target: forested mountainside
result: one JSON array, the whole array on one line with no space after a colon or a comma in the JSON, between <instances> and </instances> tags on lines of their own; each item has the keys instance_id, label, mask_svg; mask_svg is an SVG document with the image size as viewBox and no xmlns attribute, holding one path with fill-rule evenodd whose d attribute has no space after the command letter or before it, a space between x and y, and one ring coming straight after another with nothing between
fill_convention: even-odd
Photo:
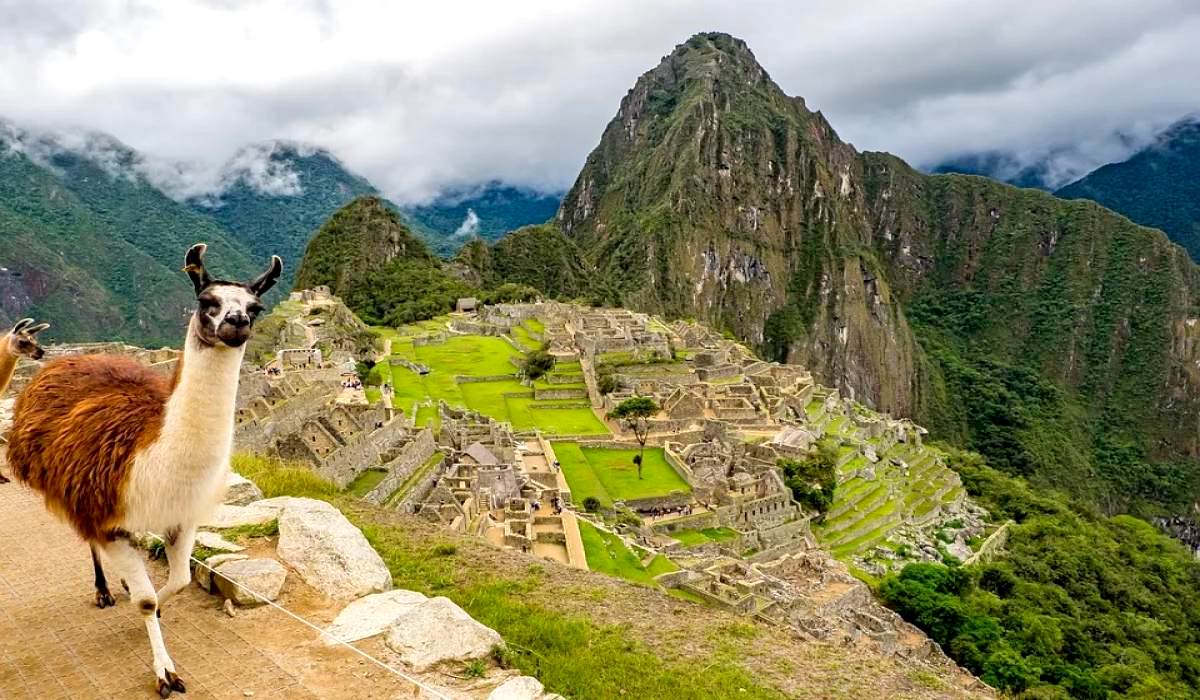
<instances>
[{"instance_id":1,"label":"forested mountainside","mask_svg":"<svg viewBox=\"0 0 1200 700\"><path fill-rule=\"evenodd\" d=\"M1110 510L1185 506L1197 496L1200 381L1196 302L1200 277L1185 252L1158 233L1099 206L966 175L923 175L887 153L860 153L840 139L824 117L780 90L741 41L722 34L700 34L678 47L628 92L555 217L560 235L545 229L466 257L487 261L493 277L535 286L548 282L530 263L529 243L546 241L546 259L569 258L588 273L558 276L547 292L569 297L585 296L678 317L696 317L745 339L766 355L807 364L825 382L882 410L913 416L946 438L982 452L1003 469L1065 485Z\"/></svg>"},{"instance_id":2,"label":"forested mountainside","mask_svg":"<svg viewBox=\"0 0 1200 700\"><path fill-rule=\"evenodd\" d=\"M272 299L287 291L308 239L338 208L362 195L379 196L376 188L323 149L279 140L243 147L224 167L214 183L197 187L186 168L171 173L111 136L102 133L34 131L0 119L0 324L29 314L55 320L48 337L60 341L121 340L142 345L177 344L192 297L186 278L179 273L183 252L198 240L210 244L209 258L215 270L233 279L255 273L272 253L285 259L284 282ZM436 246L445 237L431 231L427 234ZM91 310L88 314L77 313L78 303Z\"/></svg>"},{"instance_id":3,"label":"forested mountainside","mask_svg":"<svg viewBox=\"0 0 1200 700\"><path fill-rule=\"evenodd\" d=\"M1124 161L1103 166L1077 181L1057 190L1056 195L1068 199L1083 198L1090 199L1127 216L1137 223L1162 229L1170 238L1188 250L1194 260L1200 260L1200 117L1193 117L1179 122L1161 134L1155 142Z\"/></svg>"},{"instance_id":4,"label":"forested mountainside","mask_svg":"<svg viewBox=\"0 0 1200 700\"><path fill-rule=\"evenodd\" d=\"M1002 181L1015 186L1051 190L1053 177L1050 171L1051 164L1047 159L1029 164L1023 163L1012 155L1001 151L987 151L979 153L967 153L948 159L929 168L929 172L936 174L962 174L983 176Z\"/></svg>"},{"instance_id":5,"label":"forested mountainside","mask_svg":"<svg viewBox=\"0 0 1200 700\"><path fill-rule=\"evenodd\" d=\"M135 154L113 139L93 134L92 157L48 143L30 143L35 138L11 126L0 131L0 322L5 324L24 316L35 316L53 322L46 336L59 340L93 340L118 338L149 345L179 343L187 311L194 302L191 288L180 271L184 251L198 240L210 243L209 259L215 272L232 277L250 276L260 266L216 223L169 198L128 167ZM26 151L37 151L38 163Z\"/></svg>"},{"instance_id":6,"label":"forested mountainside","mask_svg":"<svg viewBox=\"0 0 1200 700\"><path fill-rule=\"evenodd\" d=\"M397 325L443 313L451 309L456 298L471 295L473 291L467 284L443 270L443 264L410 230L395 210L379 197L362 197L341 208L317 232L308 244L296 275L297 288L326 285L368 323Z\"/></svg>"},{"instance_id":7,"label":"forested mountainside","mask_svg":"<svg viewBox=\"0 0 1200 700\"><path fill-rule=\"evenodd\" d=\"M516 187L493 181L477 187L452 189L440 195L428 204L405 208L403 213L411 228L424 239L436 253L444 257L451 257L465 244L477 237L488 242L493 242L510 232L525 226L545 223L553 218L561 201L561 194L543 193L528 188Z\"/></svg>"},{"instance_id":8,"label":"forested mountainside","mask_svg":"<svg viewBox=\"0 0 1200 700\"><path fill-rule=\"evenodd\" d=\"M195 210L218 221L243 247L258 259L277 254L286 260L298 262L310 237L337 209L359 196L379 194L377 189L365 179L348 171L345 166L327 151L289 142L269 142L245 147L224 168L219 193L192 198L189 203ZM294 264L285 273L284 281L289 287L295 270Z\"/></svg>"}]
</instances>

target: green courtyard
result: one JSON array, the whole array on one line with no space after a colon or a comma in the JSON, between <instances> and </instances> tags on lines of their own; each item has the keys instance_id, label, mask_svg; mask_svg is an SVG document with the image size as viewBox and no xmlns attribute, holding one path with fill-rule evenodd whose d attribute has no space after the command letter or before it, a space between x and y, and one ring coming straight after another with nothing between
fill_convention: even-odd
<instances>
[{"instance_id":1,"label":"green courtyard","mask_svg":"<svg viewBox=\"0 0 1200 700\"><path fill-rule=\"evenodd\" d=\"M662 448L646 448L643 463L643 478L639 479L633 459L639 450L581 446L578 442L554 441L553 447L572 492L572 500L579 505L589 496L597 498L603 507L610 508L616 500L630 500L666 496L676 492L691 492L690 487L666 461Z\"/></svg>"},{"instance_id":2,"label":"green courtyard","mask_svg":"<svg viewBox=\"0 0 1200 700\"><path fill-rule=\"evenodd\" d=\"M678 570L678 566L664 555L656 555L645 567L638 552L630 550L618 536L597 528L582 518L579 522L580 534L584 547L589 569L653 587L659 587L654 577L660 574Z\"/></svg>"},{"instance_id":3,"label":"green courtyard","mask_svg":"<svg viewBox=\"0 0 1200 700\"><path fill-rule=\"evenodd\" d=\"M395 407L407 413L416 405L443 400L454 406L470 408L497 420L510 422L517 431L538 430L551 435L606 435L609 430L591 409L586 399L535 401L532 389L517 381L515 361L519 361L522 354L502 338L471 335L451 335L442 343L414 344L413 337L438 330L437 324L426 322L422 326L380 330L380 335L392 340L392 356L427 366L431 370L423 376L400 364L390 365ZM417 410L416 421L419 426L435 423L436 407L422 405ZM563 372L570 374L579 369L577 364L563 367ZM484 378L493 378L486 381L460 381L460 378Z\"/></svg>"}]
</instances>

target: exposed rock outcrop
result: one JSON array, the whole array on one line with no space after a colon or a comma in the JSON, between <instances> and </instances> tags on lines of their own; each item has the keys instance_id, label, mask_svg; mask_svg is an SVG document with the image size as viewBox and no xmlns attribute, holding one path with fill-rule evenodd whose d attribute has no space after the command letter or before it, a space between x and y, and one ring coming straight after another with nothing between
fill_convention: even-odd
<instances>
[{"instance_id":1,"label":"exposed rock outcrop","mask_svg":"<svg viewBox=\"0 0 1200 700\"><path fill-rule=\"evenodd\" d=\"M309 499L274 499L258 503L280 507L278 553L281 559L291 567L314 589L333 599L348 600L372 593L385 591L391 588L391 574L381 558L358 529L351 524L337 509L326 503Z\"/></svg>"},{"instance_id":2,"label":"exposed rock outcrop","mask_svg":"<svg viewBox=\"0 0 1200 700\"><path fill-rule=\"evenodd\" d=\"M466 661L485 657L503 641L498 633L476 621L448 598L436 597L406 609L387 631L386 644L399 655L404 663L420 672L443 662L452 661Z\"/></svg>"}]
</instances>

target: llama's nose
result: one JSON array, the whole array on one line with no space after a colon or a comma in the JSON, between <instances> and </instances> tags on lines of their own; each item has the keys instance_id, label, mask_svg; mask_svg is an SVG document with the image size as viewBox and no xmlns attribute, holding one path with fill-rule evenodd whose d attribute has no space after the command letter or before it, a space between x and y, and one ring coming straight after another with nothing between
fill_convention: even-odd
<instances>
[{"instance_id":1,"label":"llama's nose","mask_svg":"<svg viewBox=\"0 0 1200 700\"><path fill-rule=\"evenodd\" d=\"M251 323L249 317L244 313L240 311L236 311L226 314L225 321L236 328L240 328L248 326Z\"/></svg>"}]
</instances>

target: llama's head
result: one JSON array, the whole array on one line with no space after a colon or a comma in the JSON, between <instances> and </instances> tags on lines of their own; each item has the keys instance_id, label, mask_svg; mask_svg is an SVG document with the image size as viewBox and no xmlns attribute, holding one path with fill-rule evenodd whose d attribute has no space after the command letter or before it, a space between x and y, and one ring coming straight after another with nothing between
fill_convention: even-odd
<instances>
[{"instance_id":1,"label":"llama's head","mask_svg":"<svg viewBox=\"0 0 1200 700\"><path fill-rule=\"evenodd\" d=\"M44 351L36 339L36 335L50 327L48 323L35 324L34 319L30 318L24 318L16 323L10 331L2 340L6 345L5 350L11 355L28 357L35 360L41 359L44 355Z\"/></svg>"},{"instance_id":2,"label":"llama's head","mask_svg":"<svg viewBox=\"0 0 1200 700\"><path fill-rule=\"evenodd\" d=\"M190 327L202 344L212 347L225 347L236 348L242 346L250 336L254 322L263 308L261 298L276 282L282 271L282 260L274 255L267 270L253 280L245 283L213 279L206 270L203 260L206 245L201 243L193 246L187 253L184 270L189 274L194 286L198 304Z\"/></svg>"}]
</instances>

